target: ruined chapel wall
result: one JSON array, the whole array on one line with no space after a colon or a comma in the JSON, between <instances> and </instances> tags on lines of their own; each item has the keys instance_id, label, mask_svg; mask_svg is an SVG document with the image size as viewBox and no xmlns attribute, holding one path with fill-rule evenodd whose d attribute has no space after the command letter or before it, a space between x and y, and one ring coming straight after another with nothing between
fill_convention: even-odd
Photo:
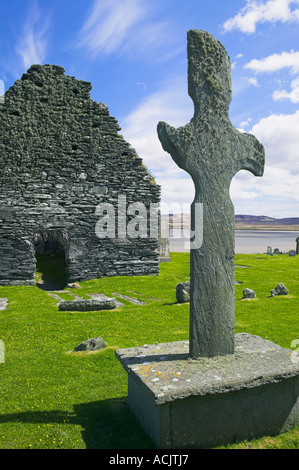
<instances>
[{"instance_id":1,"label":"ruined chapel wall","mask_svg":"<svg viewBox=\"0 0 299 470\"><path fill-rule=\"evenodd\" d=\"M141 202L147 206L160 203L160 191L134 149L119 135L120 128L115 118L111 117L106 105L91 100L90 95L91 84L65 75L62 67L48 65L44 66L35 65L6 92L4 104L0 106L0 225L1 255L0 283L15 277L24 281L29 272L20 267L22 258L32 267L32 254L36 240L58 234L63 242L68 263L69 276L71 281L100 277L104 275L158 274L157 240L136 238L132 240L100 239L95 235L95 227L99 217L94 213L97 205L103 202L113 204L117 215L118 195L124 195L128 205L133 202ZM19 257L17 251L13 249L14 240L21 240Z\"/></svg>"}]
</instances>

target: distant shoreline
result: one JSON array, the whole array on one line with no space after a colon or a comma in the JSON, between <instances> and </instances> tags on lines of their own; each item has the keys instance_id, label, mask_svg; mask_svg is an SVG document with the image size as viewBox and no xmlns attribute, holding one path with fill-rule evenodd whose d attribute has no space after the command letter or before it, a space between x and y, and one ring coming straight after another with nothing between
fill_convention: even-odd
<instances>
[{"instance_id":1,"label":"distant shoreline","mask_svg":"<svg viewBox=\"0 0 299 470\"><path fill-rule=\"evenodd\" d=\"M276 218L264 216L239 215L235 215L235 230L254 230L277 231L299 231L299 217L280 218ZM170 230L179 230L181 229L189 231L190 227L190 214L182 213L184 214L176 214L162 215L162 220L164 219L165 223L168 223Z\"/></svg>"},{"instance_id":2,"label":"distant shoreline","mask_svg":"<svg viewBox=\"0 0 299 470\"><path fill-rule=\"evenodd\" d=\"M256 225L235 225L235 230L255 230L274 231L295 232L299 232L299 225L277 225L273 226L261 225L262 226ZM170 224L170 231L176 230L177 231L181 229L182 231L186 231L190 230L190 229L189 225L182 226L174 225Z\"/></svg>"},{"instance_id":3,"label":"distant shoreline","mask_svg":"<svg viewBox=\"0 0 299 470\"><path fill-rule=\"evenodd\" d=\"M278 231L299 231L299 225L277 225L273 226L265 225L239 225L235 224L235 230L257 230Z\"/></svg>"},{"instance_id":4,"label":"distant shoreline","mask_svg":"<svg viewBox=\"0 0 299 470\"><path fill-rule=\"evenodd\" d=\"M291 250L296 250L296 240L299 235L299 230L293 230L293 227L279 226L270 229L263 227L255 226L252 228L246 228L249 226L243 226L242 228L236 227L235 232L235 254L249 254L266 253L269 246L276 248L282 253L287 253ZM189 231L185 225L185 230L181 234L181 239L179 236L179 232L170 232L169 245L169 251L180 252L185 252L190 251L190 240Z\"/></svg>"}]
</instances>

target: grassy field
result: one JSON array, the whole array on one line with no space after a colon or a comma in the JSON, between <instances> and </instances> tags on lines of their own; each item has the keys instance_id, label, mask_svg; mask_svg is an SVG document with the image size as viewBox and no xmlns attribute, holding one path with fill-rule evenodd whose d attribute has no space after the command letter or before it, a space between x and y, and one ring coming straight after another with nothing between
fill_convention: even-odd
<instances>
[{"instance_id":1,"label":"grassy field","mask_svg":"<svg viewBox=\"0 0 299 470\"><path fill-rule=\"evenodd\" d=\"M155 343L188 339L189 304L176 304L175 291L176 284L189 279L189 255L184 253L171 253L171 263L160 264L160 276L142 277L120 277L80 282L82 289L66 290L58 295L65 299L73 299L72 293L88 299L88 294L101 292L109 296L117 293L144 300L145 305L134 305L122 299L124 306L113 311L91 312L59 312L56 299L50 296L47 291L38 287L0 287L0 298L5 297L9 300L8 308L0 312L0 339L5 343L5 363L0 363L0 449L150 449L154 447L126 405L127 375L115 357L115 349ZM236 280L243 283L236 286L236 332L246 332L259 335L289 349L293 340L299 338L299 256L236 255ZM285 434L232 445L229 448L299 448L299 430L295 429ZM83 340L101 335L109 347L96 353L73 353L73 348ZM64 282L61 260L51 259L45 263L41 257L38 265L37 280L42 279L44 270L48 269L48 278L60 272L58 283ZM288 296L271 297L269 291L282 281L290 291ZM242 291L246 287L256 290L257 300L242 300Z\"/></svg>"}]
</instances>

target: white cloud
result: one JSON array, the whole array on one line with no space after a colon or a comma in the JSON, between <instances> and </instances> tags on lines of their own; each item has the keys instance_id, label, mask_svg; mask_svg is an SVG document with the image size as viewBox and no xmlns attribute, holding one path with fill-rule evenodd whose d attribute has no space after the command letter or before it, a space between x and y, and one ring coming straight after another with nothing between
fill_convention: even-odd
<instances>
[{"instance_id":1,"label":"white cloud","mask_svg":"<svg viewBox=\"0 0 299 470\"><path fill-rule=\"evenodd\" d=\"M269 22L273 24L277 22L288 23L290 22L299 21L299 8L292 8L299 4L297 0L269 0L264 2L253 0L247 0L245 7L241 9L237 15L227 20L223 25L224 31L239 30L247 34L254 33L256 30L257 23L262 23Z\"/></svg>"},{"instance_id":2,"label":"white cloud","mask_svg":"<svg viewBox=\"0 0 299 470\"><path fill-rule=\"evenodd\" d=\"M145 12L138 0L115 0L112 2L108 0L97 0L93 5L89 15L80 32L78 46L84 46L95 56L101 52L109 54L118 49L123 43L127 35L129 30L145 16Z\"/></svg>"},{"instance_id":3,"label":"white cloud","mask_svg":"<svg viewBox=\"0 0 299 470\"><path fill-rule=\"evenodd\" d=\"M291 82L291 90L292 91L288 92L285 90L275 90L272 96L274 100L289 100L294 103L298 103L299 101L299 77L296 78L296 79Z\"/></svg>"},{"instance_id":4,"label":"white cloud","mask_svg":"<svg viewBox=\"0 0 299 470\"><path fill-rule=\"evenodd\" d=\"M292 174L297 175L297 188L293 188L294 192L298 194L299 188L298 182L299 168L299 135L298 131L299 127L299 111L297 111L293 114L274 114L260 120L258 124L254 125L250 132L256 136L264 145L266 153L266 161L267 165L281 169L288 170Z\"/></svg>"},{"instance_id":5,"label":"white cloud","mask_svg":"<svg viewBox=\"0 0 299 470\"><path fill-rule=\"evenodd\" d=\"M260 120L249 132L255 135L265 147L266 159L265 172L263 178L256 178L248 172L239 172L232 182L230 192L236 213L261 214L277 217L287 217L296 216L298 212L299 192L298 178L299 172L299 111L293 114L271 115ZM123 128L122 132L126 140L131 143L162 188L162 202L169 204L173 203L190 204L194 197L194 185L190 176L174 163L170 155L163 150L157 135L157 124L161 119L176 127L183 126L191 120L193 113L193 105L185 90L185 76L166 83L155 93L147 97L121 124ZM249 117L246 121L240 122L239 126L248 128L252 121Z\"/></svg>"},{"instance_id":6,"label":"white cloud","mask_svg":"<svg viewBox=\"0 0 299 470\"><path fill-rule=\"evenodd\" d=\"M47 34L49 30L51 22L51 19L49 15L44 15L42 16L38 8L37 3L35 3L30 10L27 20L22 31L22 35L16 47L17 54L21 56L23 66L27 69L33 64L41 64L45 59L47 53L48 39Z\"/></svg>"},{"instance_id":7,"label":"white cloud","mask_svg":"<svg viewBox=\"0 0 299 470\"><path fill-rule=\"evenodd\" d=\"M138 154L152 173L156 180L162 187L162 201L167 202L171 202L178 201L191 203L194 196L194 186L190 176L176 165L169 154L164 151L159 140L157 133L157 125L159 121L165 121L174 127L183 126L190 122L193 115L194 109L192 101L188 96L186 88L186 78L183 76L164 83L157 92L150 95L139 104L121 123L122 133L127 141L135 148Z\"/></svg>"},{"instance_id":8,"label":"white cloud","mask_svg":"<svg viewBox=\"0 0 299 470\"><path fill-rule=\"evenodd\" d=\"M257 137L260 142L265 146L265 171L263 177L257 178L246 171L241 171L236 175L231 184L230 192L235 208L235 213L243 213L261 215L263 214L275 217L289 217L298 215L299 191L299 187L298 183L299 177L299 136L298 132L299 124L299 110L293 114L289 114L271 115L266 118L261 119L249 132Z\"/></svg>"},{"instance_id":9,"label":"white cloud","mask_svg":"<svg viewBox=\"0 0 299 470\"><path fill-rule=\"evenodd\" d=\"M232 181L230 189L230 193L235 209L235 213L262 215L266 215L276 217L294 217L298 216L299 193L297 188L298 186L298 175L293 175L289 169L284 169L271 166L266 164L265 171L263 176L258 178L245 171L239 172Z\"/></svg>"},{"instance_id":10,"label":"white cloud","mask_svg":"<svg viewBox=\"0 0 299 470\"><path fill-rule=\"evenodd\" d=\"M256 78L247 78L249 84L254 86L257 87L259 86L259 84Z\"/></svg>"},{"instance_id":11,"label":"white cloud","mask_svg":"<svg viewBox=\"0 0 299 470\"><path fill-rule=\"evenodd\" d=\"M95 0L95 1L78 35L76 47L82 47L86 49L93 60L100 54L104 54L108 55L116 52L130 54L134 56L140 51L148 53L151 50L159 51L160 48L169 41L170 25L163 21L151 21L152 10L152 6L144 0Z\"/></svg>"},{"instance_id":12,"label":"white cloud","mask_svg":"<svg viewBox=\"0 0 299 470\"><path fill-rule=\"evenodd\" d=\"M246 121L241 121L239 124L240 128L243 128L249 126L249 125L252 120L253 119L249 117Z\"/></svg>"},{"instance_id":13,"label":"white cloud","mask_svg":"<svg viewBox=\"0 0 299 470\"><path fill-rule=\"evenodd\" d=\"M249 63L245 64L244 68L252 70L258 73L261 72L274 72L280 70L284 68L290 68L292 73L299 73L299 52L292 51L288 52L283 52L280 54L276 53L262 59L252 59Z\"/></svg>"}]
</instances>

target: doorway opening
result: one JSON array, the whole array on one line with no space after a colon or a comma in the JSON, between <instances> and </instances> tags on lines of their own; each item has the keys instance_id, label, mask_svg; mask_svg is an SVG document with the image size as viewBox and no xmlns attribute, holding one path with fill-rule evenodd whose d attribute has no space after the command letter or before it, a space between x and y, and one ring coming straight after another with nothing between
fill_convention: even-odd
<instances>
[{"instance_id":1,"label":"doorway opening","mask_svg":"<svg viewBox=\"0 0 299 470\"><path fill-rule=\"evenodd\" d=\"M35 247L36 269L35 275L37 288L38 287L44 290L63 290L67 284L67 274L66 255L64 246L59 241L48 239L44 240L40 240Z\"/></svg>"}]
</instances>

